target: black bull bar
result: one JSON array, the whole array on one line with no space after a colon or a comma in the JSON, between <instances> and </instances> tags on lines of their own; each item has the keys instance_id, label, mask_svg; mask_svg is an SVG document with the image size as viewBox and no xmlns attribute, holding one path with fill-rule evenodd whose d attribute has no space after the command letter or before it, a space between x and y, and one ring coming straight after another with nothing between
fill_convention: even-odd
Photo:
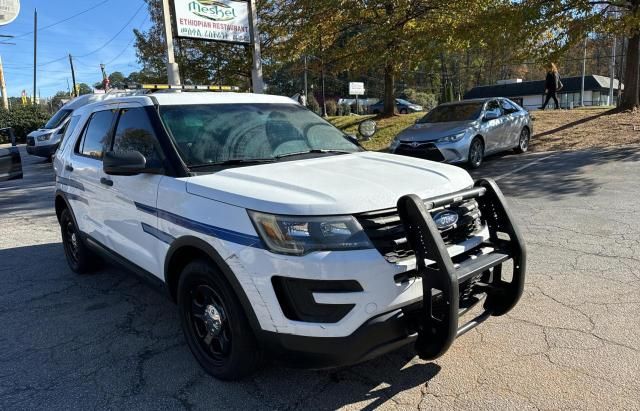
<instances>
[{"instance_id":1,"label":"black bull bar","mask_svg":"<svg viewBox=\"0 0 640 411\"><path fill-rule=\"evenodd\" d=\"M398 212L407 234L407 239L416 254L416 271L422 280L424 298L418 323L418 336L415 347L421 359L432 360L444 354L456 338L471 330L491 316L500 316L512 309L520 299L524 288L526 261L526 253L524 241L515 224L502 193L494 181L490 179L481 179L476 182L473 188L425 201L413 194L401 197L398 201ZM478 203L483 223L487 225L490 235L483 246L493 248L493 251L463 261L455 266L429 210L468 199L475 199ZM485 295L482 313L463 325L459 325L459 317L470 309L460 305L460 284L481 274L481 280L474 285L474 291ZM509 282L502 277L502 263L513 259L513 275Z\"/></svg>"}]
</instances>

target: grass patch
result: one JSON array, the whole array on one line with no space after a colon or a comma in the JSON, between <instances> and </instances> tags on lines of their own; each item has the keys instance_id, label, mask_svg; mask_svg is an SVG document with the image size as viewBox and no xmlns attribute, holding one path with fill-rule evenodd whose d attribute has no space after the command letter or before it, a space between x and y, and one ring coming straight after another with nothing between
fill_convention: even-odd
<instances>
[{"instance_id":1,"label":"grass patch","mask_svg":"<svg viewBox=\"0 0 640 411\"><path fill-rule=\"evenodd\" d=\"M329 121L338 128L349 134L357 134L358 123L368 119L373 119L377 124L377 132L370 141L363 142L362 144L367 150L378 151L386 150L395 136L401 131L415 123L415 121L422 117L426 113L411 113L413 114L399 115L389 118L378 118L374 115L358 116L341 116L329 117Z\"/></svg>"}]
</instances>

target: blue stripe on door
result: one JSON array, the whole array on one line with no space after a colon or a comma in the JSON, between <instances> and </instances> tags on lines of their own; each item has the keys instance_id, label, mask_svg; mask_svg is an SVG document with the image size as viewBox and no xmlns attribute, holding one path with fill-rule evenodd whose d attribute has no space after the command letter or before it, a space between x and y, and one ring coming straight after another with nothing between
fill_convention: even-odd
<instances>
[{"instance_id":1,"label":"blue stripe on door","mask_svg":"<svg viewBox=\"0 0 640 411\"><path fill-rule=\"evenodd\" d=\"M169 234L155 228L145 223L141 223L144 232L145 232L153 236L163 242L167 244L171 244L175 238Z\"/></svg>"},{"instance_id":2,"label":"blue stripe on door","mask_svg":"<svg viewBox=\"0 0 640 411\"><path fill-rule=\"evenodd\" d=\"M137 209L150 214L155 215L159 218L188 229L223 240L247 246L264 249L265 247L262 241L259 237L230 230L189 219L170 212L147 205L135 202Z\"/></svg>"}]
</instances>

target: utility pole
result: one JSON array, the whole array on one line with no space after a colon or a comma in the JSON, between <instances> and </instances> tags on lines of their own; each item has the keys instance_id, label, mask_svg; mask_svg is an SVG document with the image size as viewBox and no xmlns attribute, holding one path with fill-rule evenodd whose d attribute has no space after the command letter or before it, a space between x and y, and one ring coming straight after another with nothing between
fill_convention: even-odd
<instances>
[{"instance_id":1,"label":"utility pole","mask_svg":"<svg viewBox=\"0 0 640 411\"><path fill-rule=\"evenodd\" d=\"M67 87L69 95L70 97L71 95L71 91L69 83L69 79L67 77L66 79L67 83Z\"/></svg>"},{"instance_id":2,"label":"utility pole","mask_svg":"<svg viewBox=\"0 0 640 411\"><path fill-rule=\"evenodd\" d=\"M168 83L172 85L181 85L179 67L175 61L174 47L173 42L172 26L169 2L169 0L162 0L162 1L165 35L167 50L167 67Z\"/></svg>"},{"instance_id":3,"label":"utility pole","mask_svg":"<svg viewBox=\"0 0 640 411\"><path fill-rule=\"evenodd\" d=\"M75 74L74 67L72 57L70 53L69 55L69 59L71 71L72 78L73 92L73 96L76 97L77 97L77 92Z\"/></svg>"},{"instance_id":4,"label":"utility pole","mask_svg":"<svg viewBox=\"0 0 640 411\"><path fill-rule=\"evenodd\" d=\"M255 4L255 0L251 0L248 2L249 10L250 39L252 44L252 80L253 92L259 94L264 94L264 85L262 69L261 57L260 40L259 35L257 32L257 13Z\"/></svg>"},{"instance_id":5,"label":"utility pole","mask_svg":"<svg viewBox=\"0 0 640 411\"><path fill-rule=\"evenodd\" d=\"M8 111L9 107L8 99L4 75L3 67L1 57L0 60L0 87L2 95L2 100L3 108Z\"/></svg>"},{"instance_id":6,"label":"utility pole","mask_svg":"<svg viewBox=\"0 0 640 411\"><path fill-rule=\"evenodd\" d=\"M585 106L584 100L585 88L586 63L587 51L587 43L588 35L585 36L584 44L583 59L582 70L581 87L580 98L581 104L580 102L581 108Z\"/></svg>"},{"instance_id":7,"label":"utility pole","mask_svg":"<svg viewBox=\"0 0 640 411\"><path fill-rule=\"evenodd\" d=\"M616 58L616 37L614 37L613 40L612 49L612 53L610 69L610 75L609 98L609 105L614 105L613 97L614 97L613 91L614 89L615 66Z\"/></svg>"},{"instance_id":8,"label":"utility pole","mask_svg":"<svg viewBox=\"0 0 640 411\"><path fill-rule=\"evenodd\" d=\"M307 60L308 58L306 54L304 56L304 85L305 101L308 105L308 77L307 79L308 73L308 62Z\"/></svg>"},{"instance_id":9,"label":"utility pole","mask_svg":"<svg viewBox=\"0 0 640 411\"><path fill-rule=\"evenodd\" d=\"M37 82L37 9L34 9L34 37L33 68L33 104L35 105L36 100Z\"/></svg>"}]
</instances>

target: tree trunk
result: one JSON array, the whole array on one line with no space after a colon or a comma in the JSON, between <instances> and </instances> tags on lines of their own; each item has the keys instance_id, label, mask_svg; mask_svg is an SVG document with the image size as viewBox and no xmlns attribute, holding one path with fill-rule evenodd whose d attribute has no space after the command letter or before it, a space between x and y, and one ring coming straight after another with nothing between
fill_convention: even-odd
<instances>
[{"instance_id":1,"label":"tree trunk","mask_svg":"<svg viewBox=\"0 0 640 411\"><path fill-rule=\"evenodd\" d=\"M383 113L385 117L389 117L394 115L396 107L395 100L395 67L393 63L388 63L385 65L384 80L384 111Z\"/></svg>"},{"instance_id":2,"label":"tree trunk","mask_svg":"<svg viewBox=\"0 0 640 411\"><path fill-rule=\"evenodd\" d=\"M628 43L626 57L626 63L624 79L625 79L624 88L620 108L624 110L634 109L640 106L640 33L636 33L632 37L628 39Z\"/></svg>"}]
</instances>

